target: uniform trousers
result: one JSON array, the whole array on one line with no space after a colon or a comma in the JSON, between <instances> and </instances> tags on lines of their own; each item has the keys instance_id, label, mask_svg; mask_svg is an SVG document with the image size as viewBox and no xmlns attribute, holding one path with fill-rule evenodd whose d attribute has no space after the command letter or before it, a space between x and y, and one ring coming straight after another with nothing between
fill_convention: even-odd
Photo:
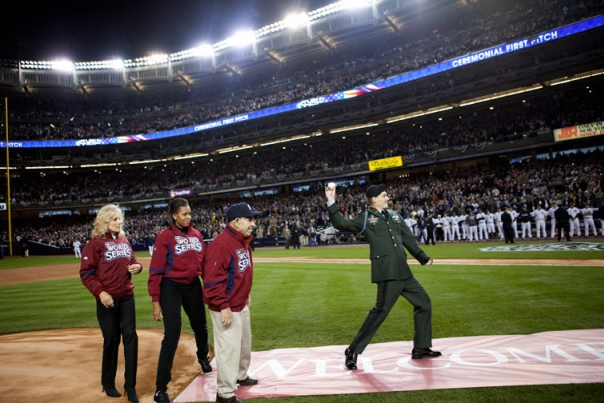
<instances>
[{"instance_id":1,"label":"uniform trousers","mask_svg":"<svg viewBox=\"0 0 604 403\"><path fill-rule=\"evenodd\" d=\"M480 222L478 225L478 238L481 240L486 240L489 238L488 235L487 227L486 223Z\"/></svg>"},{"instance_id":2,"label":"uniform trousers","mask_svg":"<svg viewBox=\"0 0 604 403\"><path fill-rule=\"evenodd\" d=\"M357 335L355 337L350 345L350 350L358 354L362 353L386 318L397 301L399 296L402 296L410 302L414 308L414 348L429 348L432 344L432 328L431 324L432 316L431 302L430 298L425 290L415 278L413 277L405 280L390 280L377 283L377 293L376 304L369 312Z\"/></svg>"},{"instance_id":3,"label":"uniform trousers","mask_svg":"<svg viewBox=\"0 0 604 403\"><path fill-rule=\"evenodd\" d=\"M545 221L542 219L537 219L535 224L536 228L536 236L537 238L541 238L541 237L545 238L547 237Z\"/></svg>"},{"instance_id":4,"label":"uniform trousers","mask_svg":"<svg viewBox=\"0 0 604 403\"><path fill-rule=\"evenodd\" d=\"M531 223L529 222L523 222L521 223L522 233L522 238L524 239L525 237L530 238L532 238L531 229Z\"/></svg>"},{"instance_id":5,"label":"uniform trousers","mask_svg":"<svg viewBox=\"0 0 604 403\"><path fill-rule=\"evenodd\" d=\"M451 236L451 240L453 240L456 238L458 239L456 240L461 240L459 229L459 226L456 224L455 223L452 227Z\"/></svg>"},{"instance_id":6,"label":"uniform trousers","mask_svg":"<svg viewBox=\"0 0 604 403\"><path fill-rule=\"evenodd\" d=\"M101 384L106 388L111 387L115 387L115 380L118 363L118 356L119 348L122 338L124 343L125 370L124 374L125 386L132 387L136 386L137 367L138 357L138 338L136 330L135 305L134 295L114 299L114 308L106 308L100 301L97 301L96 308L97 317L103 336L102 371L101 376Z\"/></svg>"},{"instance_id":7,"label":"uniform trousers","mask_svg":"<svg viewBox=\"0 0 604 403\"><path fill-rule=\"evenodd\" d=\"M570 227L570 232L571 236L574 235L576 228L576 236L581 236L581 231L580 227L579 218L577 217L573 218L571 218L570 223L569 221Z\"/></svg>"},{"instance_id":8,"label":"uniform trousers","mask_svg":"<svg viewBox=\"0 0 604 403\"><path fill-rule=\"evenodd\" d=\"M587 215L584 219L584 224L585 236L589 236L590 230L590 228L592 228L594 236L597 236L597 230L596 230L594 221L593 217L589 216L588 218Z\"/></svg>"},{"instance_id":9,"label":"uniform trousers","mask_svg":"<svg viewBox=\"0 0 604 403\"><path fill-rule=\"evenodd\" d=\"M231 325L226 327L222 324L222 317L221 312L210 311L210 316L212 320L216 362L217 368L217 381L218 395L223 398L229 398L235 395L235 391L237 387L237 380L245 380L248 376L248 371L251 361L251 349L252 341L251 324L249 308L246 306L241 312L232 312L233 317L233 321Z\"/></svg>"},{"instance_id":10,"label":"uniform trousers","mask_svg":"<svg viewBox=\"0 0 604 403\"><path fill-rule=\"evenodd\" d=\"M208 334L205 310L203 299L201 283L198 277L190 284L184 284L173 281L167 278L162 279L161 287L160 304L162 311L164 327L164 337L162 341L157 370L156 386L157 390L166 390L171 378L171 370L181 334L182 321L181 316L181 305L187 315L196 340L197 354L198 360L205 359L208 354Z\"/></svg>"},{"instance_id":11,"label":"uniform trousers","mask_svg":"<svg viewBox=\"0 0 604 403\"><path fill-rule=\"evenodd\" d=\"M503 229L503 225L500 221L499 223L498 221L497 228L499 235L500 239L505 239L504 231ZM511 230L511 225L510 228Z\"/></svg>"}]
</instances>

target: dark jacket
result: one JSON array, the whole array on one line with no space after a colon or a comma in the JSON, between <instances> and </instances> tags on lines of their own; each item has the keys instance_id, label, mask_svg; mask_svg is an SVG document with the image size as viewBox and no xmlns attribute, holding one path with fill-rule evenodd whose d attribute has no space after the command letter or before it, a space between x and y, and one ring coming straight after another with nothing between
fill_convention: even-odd
<instances>
[{"instance_id":1,"label":"dark jacket","mask_svg":"<svg viewBox=\"0 0 604 403\"><path fill-rule=\"evenodd\" d=\"M330 215L330 220L334 227L341 231L350 232L362 232L370 244L371 279L373 283L391 280L403 280L414 277L407 262L407 255L405 249L424 266L430 259L426 253L419 247L416 239L398 212L392 210L388 210L389 219L387 221L384 216L374 208L370 207L353 219L346 219L339 211L337 202L327 208Z\"/></svg>"},{"instance_id":2,"label":"dark jacket","mask_svg":"<svg viewBox=\"0 0 604 403\"><path fill-rule=\"evenodd\" d=\"M160 300L161 289L160 285L164 277L182 284L190 284L201 276L202 270L201 266L205 252L205 246L201 233L190 225L186 234L174 225L164 230L157 236L149 270L148 291L154 303Z\"/></svg>"},{"instance_id":3,"label":"dark jacket","mask_svg":"<svg viewBox=\"0 0 604 403\"><path fill-rule=\"evenodd\" d=\"M80 270L80 277L83 284L95 297L98 301L100 292L106 291L114 298L118 298L126 296L133 295L133 291L134 285L131 280L131 274L128 270L128 266L132 264L139 264L135 257L130 244L126 237L117 237L115 240L109 232L104 238L94 238L83 248Z\"/></svg>"},{"instance_id":4,"label":"dark jacket","mask_svg":"<svg viewBox=\"0 0 604 403\"><path fill-rule=\"evenodd\" d=\"M204 291L203 300L211 311L219 312L223 309L229 308L234 312L240 312L247 304L252 287L253 277L253 267L252 254L250 245L254 236L245 237L242 233L237 231L229 224L212 242L208 247L204 261L203 277L204 283Z\"/></svg>"}]
</instances>

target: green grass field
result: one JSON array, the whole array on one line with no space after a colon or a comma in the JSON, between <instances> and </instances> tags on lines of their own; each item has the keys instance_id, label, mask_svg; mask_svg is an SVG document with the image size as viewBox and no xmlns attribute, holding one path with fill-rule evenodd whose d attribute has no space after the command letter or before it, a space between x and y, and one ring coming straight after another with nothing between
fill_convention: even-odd
<instances>
[{"instance_id":1,"label":"green grass field","mask_svg":"<svg viewBox=\"0 0 604 403\"><path fill-rule=\"evenodd\" d=\"M448 337L507 334L529 334L543 331L604 328L604 267L585 266L439 265L438 259L497 259L504 263L506 259L604 259L602 251L530 252L481 252L480 247L502 244L461 244L455 243L423 247L436 262L433 266L412 265L415 275L431 296L433 307L433 330L435 339ZM370 284L369 261L363 264L347 263L255 263L252 316L255 351L289 347L307 347L327 345L348 345L375 301L375 285ZM94 300L77 278L0 287L0 335L35 330L77 327L98 327L94 310ZM356 395L314 396L288 398L254 399L257 403L296 403L429 402L604 402L604 384L570 384L546 386L462 389ZM297 250L273 249L256 249L254 258L314 257L339 259L368 258L368 247L315 247ZM374 338L373 343L412 339L412 308L402 298ZM160 328L162 323L152 322L150 298L146 291L147 277L144 273L135 277L138 328ZM74 257L8 258L0 261L0 269L48 264L51 271L53 264L74 263Z\"/></svg>"}]
</instances>

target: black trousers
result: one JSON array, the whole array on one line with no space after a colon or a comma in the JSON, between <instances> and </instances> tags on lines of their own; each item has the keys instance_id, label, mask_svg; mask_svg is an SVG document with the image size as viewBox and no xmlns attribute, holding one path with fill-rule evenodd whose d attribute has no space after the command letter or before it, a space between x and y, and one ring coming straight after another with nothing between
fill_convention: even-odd
<instances>
[{"instance_id":1,"label":"black trousers","mask_svg":"<svg viewBox=\"0 0 604 403\"><path fill-rule=\"evenodd\" d=\"M197 348L197 356L199 360L206 358L208 354L208 333L205 308L203 301L202 287L199 278L189 284L183 284L164 278L161 284L160 305L162 310L164 329L165 329L158 362L156 385L157 390L166 390L171 378L171 371L181 332L182 323L181 316L181 306L189 319L191 327L194 332Z\"/></svg>"},{"instance_id":2,"label":"black trousers","mask_svg":"<svg viewBox=\"0 0 604 403\"><path fill-rule=\"evenodd\" d=\"M99 301L97 301L97 316L104 340L103 345L102 363L101 384L106 387L115 387L115 380L118 363L118 353L121 340L123 338L125 365L125 386L131 387L135 387L136 383L138 354L138 338L136 330L135 305L134 295L114 299L114 308L107 308Z\"/></svg>"},{"instance_id":3,"label":"black trousers","mask_svg":"<svg viewBox=\"0 0 604 403\"><path fill-rule=\"evenodd\" d=\"M428 348L432 346L432 311L430 298L425 290L413 276L412 278L405 280L392 280L377 283L377 291L376 304L369 312L359 331L352 342L349 347L351 351L360 354L362 353L388 315L400 296L404 297L414 307L414 338L413 342L414 348Z\"/></svg>"},{"instance_id":4,"label":"black trousers","mask_svg":"<svg viewBox=\"0 0 604 403\"><path fill-rule=\"evenodd\" d=\"M503 230L505 241L505 243L511 242L512 244L514 241L514 231L512 226L510 225L505 225L503 226Z\"/></svg>"},{"instance_id":5,"label":"black trousers","mask_svg":"<svg viewBox=\"0 0 604 403\"><path fill-rule=\"evenodd\" d=\"M427 228L427 234L426 245L430 245L430 241L434 246L435 244L434 233L434 229Z\"/></svg>"},{"instance_id":6,"label":"black trousers","mask_svg":"<svg viewBox=\"0 0 604 403\"><path fill-rule=\"evenodd\" d=\"M557 220L556 224L558 235L558 241L561 241L562 234L562 230L564 230L566 238L566 239L569 243L571 241L570 232L570 225L569 221L563 221Z\"/></svg>"}]
</instances>

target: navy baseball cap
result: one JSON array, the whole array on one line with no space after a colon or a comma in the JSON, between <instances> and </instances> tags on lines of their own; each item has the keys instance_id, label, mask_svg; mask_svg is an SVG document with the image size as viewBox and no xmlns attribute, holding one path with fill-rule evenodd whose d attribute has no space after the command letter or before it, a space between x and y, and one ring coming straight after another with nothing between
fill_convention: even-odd
<instances>
[{"instance_id":1,"label":"navy baseball cap","mask_svg":"<svg viewBox=\"0 0 604 403\"><path fill-rule=\"evenodd\" d=\"M253 210L248 203L242 202L235 204L231 205L227 211L227 221L230 222L238 218L245 217L253 217L258 216L262 212Z\"/></svg>"},{"instance_id":2,"label":"navy baseball cap","mask_svg":"<svg viewBox=\"0 0 604 403\"><path fill-rule=\"evenodd\" d=\"M376 197L386 190L386 186L385 184L382 184L378 185L372 185L367 188L366 192L366 196L369 198Z\"/></svg>"}]
</instances>

